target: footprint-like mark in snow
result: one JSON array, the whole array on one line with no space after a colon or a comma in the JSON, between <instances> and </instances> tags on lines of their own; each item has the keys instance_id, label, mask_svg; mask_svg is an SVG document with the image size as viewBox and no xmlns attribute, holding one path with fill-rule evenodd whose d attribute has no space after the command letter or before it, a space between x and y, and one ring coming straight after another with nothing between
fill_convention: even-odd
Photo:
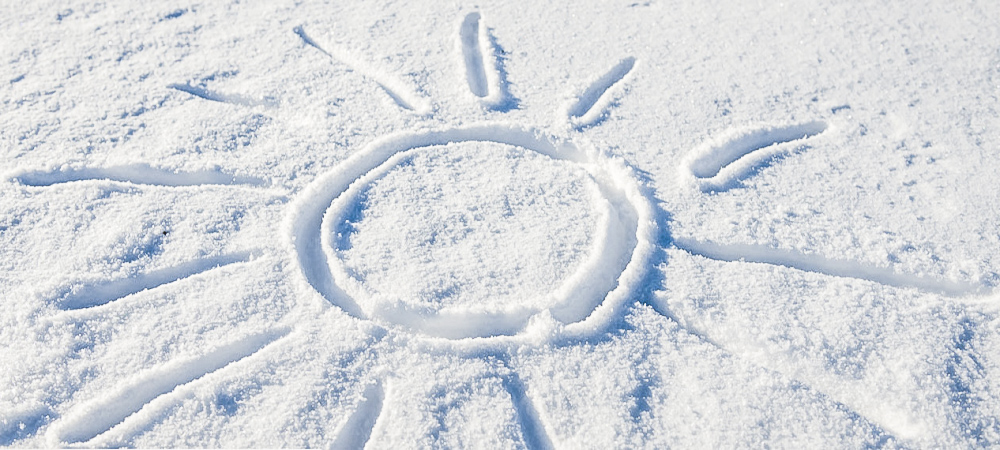
<instances>
[{"instance_id":1,"label":"footprint-like mark in snow","mask_svg":"<svg viewBox=\"0 0 1000 450\"><path fill-rule=\"evenodd\" d=\"M602 120L615 100L612 88L621 84L625 78L631 73L635 66L637 60L633 57L627 57L621 60L606 73L594 81L570 103L566 111L570 122L578 128L585 128L596 124Z\"/></svg>"},{"instance_id":2,"label":"footprint-like mark in snow","mask_svg":"<svg viewBox=\"0 0 1000 450\"><path fill-rule=\"evenodd\" d=\"M6 177L25 186L43 187L79 181L102 180L144 185L175 187L213 185L236 185L265 186L267 181L259 178L233 175L218 171L210 171L176 172L154 168L145 164L128 165L100 168L79 168L63 167L47 171L19 171Z\"/></svg>"},{"instance_id":3,"label":"footprint-like mark in snow","mask_svg":"<svg viewBox=\"0 0 1000 450\"><path fill-rule=\"evenodd\" d=\"M206 376L247 358L274 343L289 333L288 329L278 329L245 337L237 341L219 347L203 355L187 360L171 362L138 375L114 390L75 407L66 414L49 429L47 437L51 445L57 446L86 442L89 446L108 447L124 444L129 438L142 431L145 426L182 398L191 395L196 382Z\"/></svg>"},{"instance_id":4,"label":"footprint-like mark in snow","mask_svg":"<svg viewBox=\"0 0 1000 450\"><path fill-rule=\"evenodd\" d=\"M682 178L691 181L704 192L716 192L725 191L736 187L738 182L753 174L755 170L776 156L790 152L805 140L827 131L828 125L825 121L813 121L797 124L732 130L694 149L682 163L680 167Z\"/></svg>"}]
</instances>

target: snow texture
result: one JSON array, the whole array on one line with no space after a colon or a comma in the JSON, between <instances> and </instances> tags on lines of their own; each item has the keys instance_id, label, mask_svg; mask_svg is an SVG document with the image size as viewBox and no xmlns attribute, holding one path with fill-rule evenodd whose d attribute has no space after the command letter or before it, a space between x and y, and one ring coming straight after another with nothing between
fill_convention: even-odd
<instances>
[{"instance_id":1,"label":"snow texture","mask_svg":"<svg viewBox=\"0 0 1000 450\"><path fill-rule=\"evenodd\" d=\"M0 343L0 447L603 448L987 448L1000 446L1000 157L1000 2L843 2L489 1L476 5L434 2L69 2L0 3Z\"/></svg>"}]
</instances>

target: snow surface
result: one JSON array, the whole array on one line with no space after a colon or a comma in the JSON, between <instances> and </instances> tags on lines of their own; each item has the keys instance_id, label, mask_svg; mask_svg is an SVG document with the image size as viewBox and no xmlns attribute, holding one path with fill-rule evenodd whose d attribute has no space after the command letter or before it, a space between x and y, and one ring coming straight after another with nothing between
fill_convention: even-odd
<instances>
[{"instance_id":1,"label":"snow surface","mask_svg":"<svg viewBox=\"0 0 1000 450\"><path fill-rule=\"evenodd\" d=\"M85 2L0 2L0 414L0 447L720 448L1000 447L1000 21L998 2L668 2L663 0L487 2Z\"/></svg>"}]
</instances>

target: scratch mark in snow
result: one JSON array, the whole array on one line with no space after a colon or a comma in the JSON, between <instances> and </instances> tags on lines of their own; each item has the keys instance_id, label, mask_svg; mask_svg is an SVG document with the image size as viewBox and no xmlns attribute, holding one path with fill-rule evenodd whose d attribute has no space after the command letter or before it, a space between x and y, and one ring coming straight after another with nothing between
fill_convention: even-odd
<instances>
[{"instance_id":1,"label":"scratch mark in snow","mask_svg":"<svg viewBox=\"0 0 1000 450\"><path fill-rule=\"evenodd\" d=\"M432 109L431 104L425 99L412 92L401 82L386 75L344 52L325 48L317 43L314 39L307 34L302 26L297 26L292 29L306 44L318 50L325 55L346 65L377 84L398 106L406 110L422 115L429 114Z\"/></svg>"}]
</instances>

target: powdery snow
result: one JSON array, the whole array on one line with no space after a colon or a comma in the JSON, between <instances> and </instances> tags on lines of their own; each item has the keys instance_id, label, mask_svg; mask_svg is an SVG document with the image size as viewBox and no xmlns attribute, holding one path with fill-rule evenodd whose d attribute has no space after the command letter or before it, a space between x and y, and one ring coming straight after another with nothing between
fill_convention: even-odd
<instances>
[{"instance_id":1,"label":"powdery snow","mask_svg":"<svg viewBox=\"0 0 1000 450\"><path fill-rule=\"evenodd\" d=\"M720 448L990 447L1000 445L1000 157L1000 4L940 2L868 4L626 1L451 3L430 2L37 3L0 5L0 329L0 446L19 447Z\"/></svg>"}]
</instances>

